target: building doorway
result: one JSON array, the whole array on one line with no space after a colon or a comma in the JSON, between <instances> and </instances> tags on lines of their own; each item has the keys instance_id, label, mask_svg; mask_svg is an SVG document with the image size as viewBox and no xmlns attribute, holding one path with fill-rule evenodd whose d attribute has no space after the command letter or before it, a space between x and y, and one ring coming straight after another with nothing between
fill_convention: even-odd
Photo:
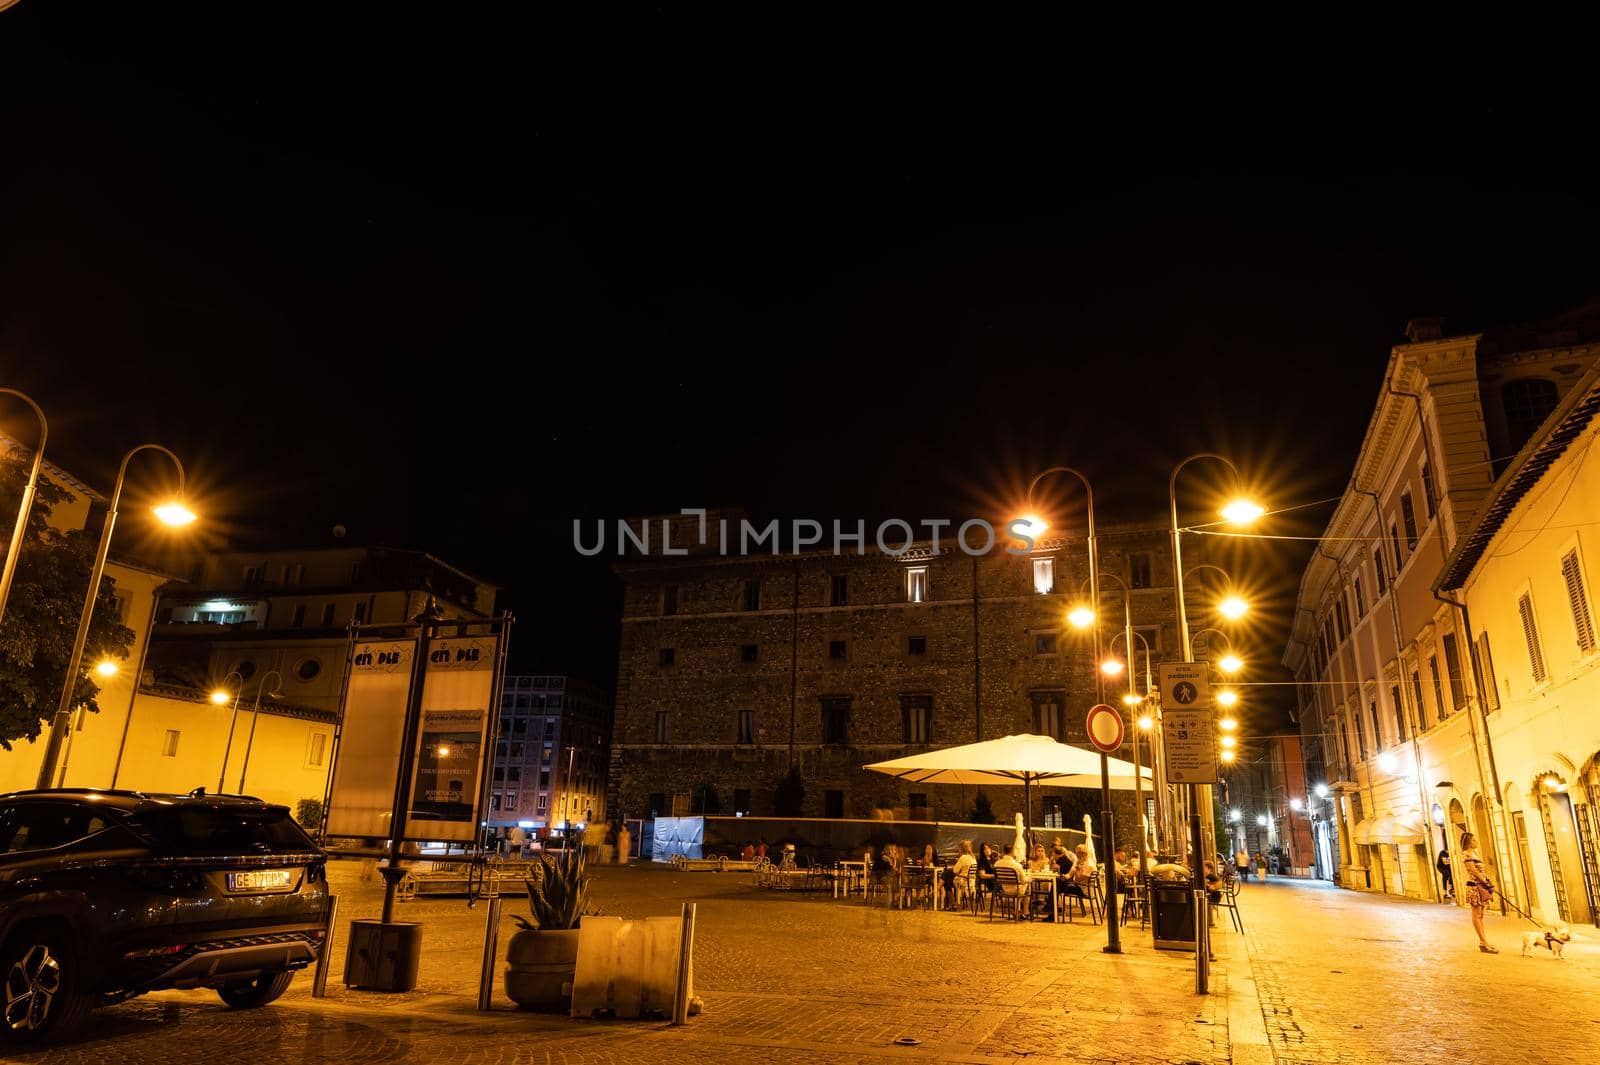
<instances>
[{"instance_id":1,"label":"building doorway","mask_svg":"<svg viewBox=\"0 0 1600 1065\"><path fill-rule=\"evenodd\" d=\"M1543 818L1558 912L1564 921L1588 923L1593 920L1593 907L1583 875L1583 864L1575 809L1566 783L1558 774L1548 773L1539 779L1536 789Z\"/></svg>"},{"instance_id":2,"label":"building doorway","mask_svg":"<svg viewBox=\"0 0 1600 1065\"><path fill-rule=\"evenodd\" d=\"M1331 840L1331 827L1328 821L1317 821L1314 826L1315 834L1315 851L1317 866L1317 875L1319 879L1330 881L1334 879Z\"/></svg>"}]
</instances>

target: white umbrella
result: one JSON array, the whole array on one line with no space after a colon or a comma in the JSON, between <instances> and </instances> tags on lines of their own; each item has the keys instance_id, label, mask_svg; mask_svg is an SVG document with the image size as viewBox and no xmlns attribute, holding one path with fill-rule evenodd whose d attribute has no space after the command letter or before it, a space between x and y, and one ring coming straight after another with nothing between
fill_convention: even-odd
<instances>
[{"instance_id":1,"label":"white umbrella","mask_svg":"<svg viewBox=\"0 0 1600 1065\"><path fill-rule=\"evenodd\" d=\"M1022 785L1025 790L1024 810L1031 813L1031 784L1046 784L1076 787L1098 787L1100 783L1100 755L1044 736L1021 734L869 764L865 768L918 784ZM1135 769L1132 763L1112 758L1107 761L1114 789L1133 790ZM1148 781L1151 771L1142 767L1138 770Z\"/></svg>"},{"instance_id":2,"label":"white umbrella","mask_svg":"<svg viewBox=\"0 0 1600 1065\"><path fill-rule=\"evenodd\" d=\"M1092 831L1092 820L1090 814L1085 814L1083 818L1085 829L1085 841L1087 848L1087 857L1092 867L1097 861Z\"/></svg>"}]
</instances>

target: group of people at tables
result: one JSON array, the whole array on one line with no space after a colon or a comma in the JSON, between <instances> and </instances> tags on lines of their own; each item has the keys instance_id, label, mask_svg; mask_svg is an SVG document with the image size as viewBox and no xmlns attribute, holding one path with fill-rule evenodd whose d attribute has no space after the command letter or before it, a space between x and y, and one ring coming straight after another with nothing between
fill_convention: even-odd
<instances>
[{"instance_id":1,"label":"group of people at tables","mask_svg":"<svg viewBox=\"0 0 1600 1065\"><path fill-rule=\"evenodd\" d=\"M1058 838L1048 851L1043 843L1035 843L1024 861L1015 854L1015 844L995 845L984 841L975 848L972 840L961 840L955 863L938 868L947 897L959 905L967 900L969 891L981 896L996 889L996 868L1012 869L1018 882L1024 884L1042 877L1055 878L1057 903L1074 898L1090 899L1096 897L1095 891L1102 869L1085 843L1068 850ZM868 860L875 875L896 875L915 868L932 868L937 864L932 844L928 844L920 863L892 844L884 847L875 859ZM1119 849L1114 854L1110 869L1113 875L1112 891L1119 897L1129 895L1140 878L1140 857ZM1148 869L1152 880L1187 881L1191 875L1187 866L1176 861L1152 859ZM1215 862L1203 863L1209 901L1218 902L1224 882Z\"/></svg>"}]
</instances>

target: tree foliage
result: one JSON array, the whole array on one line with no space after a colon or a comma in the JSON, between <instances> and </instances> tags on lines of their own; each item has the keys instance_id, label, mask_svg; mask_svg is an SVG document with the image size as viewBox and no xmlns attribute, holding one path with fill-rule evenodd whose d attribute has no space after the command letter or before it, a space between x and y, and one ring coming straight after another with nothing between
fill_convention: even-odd
<instances>
[{"instance_id":1,"label":"tree foliage","mask_svg":"<svg viewBox=\"0 0 1600 1065\"><path fill-rule=\"evenodd\" d=\"M44 723L57 707L99 535L81 529L64 531L48 524L54 508L70 499L68 492L41 475L4 619L0 624L0 747L10 751L13 741L38 739ZM114 611L114 581L107 576L101 583L83 657L85 667L104 658L124 660L133 644L134 632L120 623ZM0 452L0 551L7 547L32 456ZM73 705L97 713L100 689L86 668L75 687Z\"/></svg>"}]
</instances>

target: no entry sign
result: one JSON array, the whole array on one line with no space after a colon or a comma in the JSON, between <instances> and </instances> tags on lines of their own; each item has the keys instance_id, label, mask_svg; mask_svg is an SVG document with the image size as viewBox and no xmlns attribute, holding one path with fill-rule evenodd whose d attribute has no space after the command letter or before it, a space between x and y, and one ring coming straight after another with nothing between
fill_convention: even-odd
<instances>
[{"instance_id":1,"label":"no entry sign","mask_svg":"<svg viewBox=\"0 0 1600 1065\"><path fill-rule=\"evenodd\" d=\"M1124 737L1124 727L1121 714L1114 708L1106 704L1097 704L1089 710L1086 721L1086 731L1091 743L1100 751L1111 752L1118 750L1122 745Z\"/></svg>"}]
</instances>

